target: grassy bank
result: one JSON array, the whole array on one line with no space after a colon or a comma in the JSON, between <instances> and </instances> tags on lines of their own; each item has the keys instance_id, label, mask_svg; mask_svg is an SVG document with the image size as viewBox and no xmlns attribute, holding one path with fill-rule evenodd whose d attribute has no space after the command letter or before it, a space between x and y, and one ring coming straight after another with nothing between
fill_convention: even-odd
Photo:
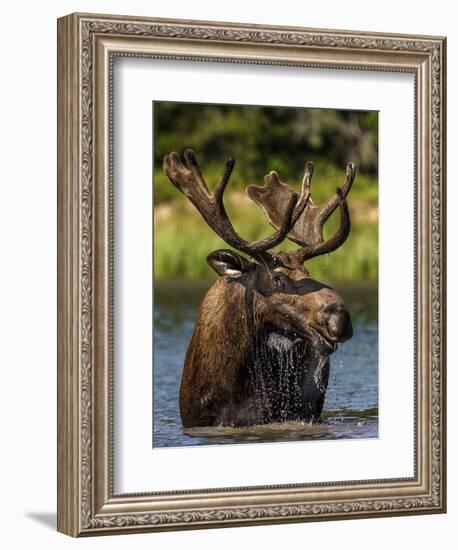
<instances>
[{"instance_id":1,"label":"grassy bank","mask_svg":"<svg viewBox=\"0 0 458 550\"><path fill-rule=\"evenodd\" d=\"M159 174L156 183L170 186L175 194L174 200L159 203L155 208L154 231L154 272L156 280L172 278L203 279L212 277L213 273L205 260L206 256L216 249L228 247L206 224L193 207L167 182ZM378 272L377 222L377 183L368 177L360 176L356 181L349 201L352 220L352 229L349 237L343 246L331 254L319 257L307 262L307 267L313 276L325 281L361 279L376 280ZM248 240L255 240L269 235L273 230L266 220L260 208L249 200L242 191L234 191L227 196L226 207L237 232ZM330 195L343 180L343 172L315 181L313 190L318 203ZM330 236L339 224L337 211L330 219L325 227L325 236ZM293 242L285 241L279 248L290 251L298 247Z\"/></svg>"}]
</instances>

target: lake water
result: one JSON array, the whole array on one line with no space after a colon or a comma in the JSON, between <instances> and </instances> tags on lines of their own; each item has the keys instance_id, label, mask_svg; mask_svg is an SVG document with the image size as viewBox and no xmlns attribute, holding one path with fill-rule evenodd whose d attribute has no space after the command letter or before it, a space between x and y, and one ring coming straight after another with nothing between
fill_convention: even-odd
<instances>
[{"instance_id":1,"label":"lake water","mask_svg":"<svg viewBox=\"0 0 458 550\"><path fill-rule=\"evenodd\" d=\"M354 331L352 339L342 344L332 356L329 382L321 423L313 425L307 423L293 422L237 429L224 427L201 428L183 431L179 414L178 395L185 354L193 331L197 309L203 296L211 283L180 281L177 282L156 283L154 291L154 352L153 375L154 385L153 408L153 447L162 447L234 443L247 443L328 439L378 438L378 351L377 286L366 282L332 285L344 299L351 313Z\"/></svg>"}]
</instances>

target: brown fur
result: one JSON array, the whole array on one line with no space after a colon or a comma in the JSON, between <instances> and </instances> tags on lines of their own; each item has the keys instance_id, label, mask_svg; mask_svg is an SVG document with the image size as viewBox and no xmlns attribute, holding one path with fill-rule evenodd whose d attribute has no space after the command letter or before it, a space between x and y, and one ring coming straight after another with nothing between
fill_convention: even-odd
<instances>
[{"instance_id":1,"label":"brown fur","mask_svg":"<svg viewBox=\"0 0 458 550\"><path fill-rule=\"evenodd\" d=\"M220 424L222 410L229 407L237 408L246 398L247 390L245 386L248 379L247 366L252 359L244 302L244 289L240 284L233 282L229 283L221 276L208 291L200 307L193 335L186 356L180 391L180 411L184 427Z\"/></svg>"},{"instance_id":2,"label":"brown fur","mask_svg":"<svg viewBox=\"0 0 458 550\"><path fill-rule=\"evenodd\" d=\"M297 365L302 392L293 417L297 420L318 420L322 409L329 370L328 356L331 352L323 341L310 327L319 327L323 309L331 303L346 309L340 297L330 288L310 278L304 269L293 269L280 266L272 271L256 264L255 269L237 279L222 276L210 288L200 306L193 335L186 356L180 390L180 411L184 427L219 425L243 425L266 422L253 407L254 395L252 380L255 356L259 351L254 343L256 339L264 339L270 331L288 334L293 330L308 340L307 355L301 360L308 365L308 371L303 364ZM279 292L270 287L271 277L282 273L285 286ZM324 365L318 381L313 378L319 364ZM275 413L268 418L276 418ZM348 327L346 336L350 334Z\"/></svg>"},{"instance_id":3,"label":"brown fur","mask_svg":"<svg viewBox=\"0 0 458 550\"><path fill-rule=\"evenodd\" d=\"M180 411L184 427L221 424L238 425L287 420L318 420L323 406L329 371L328 355L334 351L337 344L351 337L352 331L349 313L341 298L330 288L310 278L303 264L305 260L334 251L346 241L350 230L350 218L346 199L354 180L356 171L353 163L348 163L344 185L322 205L314 204L310 191L313 163L306 163L300 196L273 171L266 175L264 187L248 186L247 193L263 210L276 231L269 237L249 243L237 234L228 217L223 202L223 195L234 166L234 158L229 158L214 192L210 192L193 152L188 148L184 153L184 165L176 152L164 156L164 174L194 205L207 223L227 244L254 259L248 259L231 250L218 250L206 259L221 277L209 290L199 310L194 332L186 356L180 391ZM323 224L338 207L340 215L339 227L331 238L323 240ZM294 252L272 252L287 237L301 246Z\"/></svg>"}]
</instances>

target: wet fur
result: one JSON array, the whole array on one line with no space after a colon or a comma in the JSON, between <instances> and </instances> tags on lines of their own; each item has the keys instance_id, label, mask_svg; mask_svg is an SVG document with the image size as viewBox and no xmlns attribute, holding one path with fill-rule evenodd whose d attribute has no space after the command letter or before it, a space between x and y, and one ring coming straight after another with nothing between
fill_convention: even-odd
<instances>
[{"instance_id":1,"label":"wet fur","mask_svg":"<svg viewBox=\"0 0 458 550\"><path fill-rule=\"evenodd\" d=\"M309 341L300 343L292 349L283 349L281 343L287 348L289 340L269 330L271 309L266 307L264 298L243 281L231 281L221 276L208 291L200 307L193 335L186 355L180 390L180 412L184 428L203 426L244 426L294 420L317 421L320 417L329 375L329 359ZM283 366L288 364L288 374L282 371Z\"/></svg>"}]
</instances>

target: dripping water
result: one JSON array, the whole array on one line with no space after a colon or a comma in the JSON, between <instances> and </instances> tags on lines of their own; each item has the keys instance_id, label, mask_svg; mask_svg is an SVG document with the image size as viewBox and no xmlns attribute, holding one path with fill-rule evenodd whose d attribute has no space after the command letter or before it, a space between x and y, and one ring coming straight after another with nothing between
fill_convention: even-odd
<instances>
[{"instance_id":1,"label":"dripping water","mask_svg":"<svg viewBox=\"0 0 458 550\"><path fill-rule=\"evenodd\" d=\"M334 354L334 359L332 368L330 370L329 386L326 393L326 408L328 411L332 411L332 416L333 422L342 422L343 420L342 408L339 402L337 391L339 379L341 377L344 364L343 357L343 350L344 344L342 343L338 345L338 346Z\"/></svg>"},{"instance_id":2,"label":"dripping water","mask_svg":"<svg viewBox=\"0 0 458 550\"><path fill-rule=\"evenodd\" d=\"M293 421L300 421L304 419L303 380L309 369L314 368L313 379L319 391L324 393L323 372L329 358L325 355L320 358L317 364L314 356L314 362L308 357L309 343L299 339L293 340L277 333L272 332L266 335L259 333L255 335L253 346L253 362L249 370L253 408L253 419L255 423L263 424Z\"/></svg>"},{"instance_id":3,"label":"dripping water","mask_svg":"<svg viewBox=\"0 0 458 550\"><path fill-rule=\"evenodd\" d=\"M178 392L185 354L194 328L196 311L209 284L168 282L155 287L154 343L153 447L167 447L284 441L301 441L374 438L378 436L378 337L376 287L365 284L340 285L339 289L352 313L354 336L332 355L328 386L322 415L323 423L311 424L293 420L284 422L279 419L272 423L240 428L220 426L183 430L178 405ZM285 386L289 377L292 394L299 395L301 386L300 377L293 376L292 355L283 359L289 374L282 377L281 386ZM274 406L269 399L262 399L262 389L258 389L257 403L252 409L260 410L275 418L270 412ZM281 412L276 418L283 417L294 400L283 396L278 405ZM276 377L263 371L262 363L256 366L265 379L264 394ZM258 334L256 341L268 343L269 334ZM265 356L276 356L275 350L268 347L262 351ZM302 371L308 371L308 365L299 361ZM273 365L272 372L279 368ZM303 352L308 355L310 348ZM278 389L278 396L283 393Z\"/></svg>"}]
</instances>

